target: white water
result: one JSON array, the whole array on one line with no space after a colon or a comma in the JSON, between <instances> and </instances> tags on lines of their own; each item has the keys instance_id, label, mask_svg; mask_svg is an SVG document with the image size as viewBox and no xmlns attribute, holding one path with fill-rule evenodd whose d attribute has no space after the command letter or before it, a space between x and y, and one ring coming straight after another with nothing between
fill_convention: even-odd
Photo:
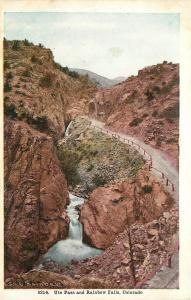
<instances>
[{"instance_id":1,"label":"white water","mask_svg":"<svg viewBox=\"0 0 191 300\"><path fill-rule=\"evenodd\" d=\"M72 124L72 120L67 127L65 133L65 137L66 139L69 135L69 131Z\"/></svg>"},{"instance_id":2,"label":"white water","mask_svg":"<svg viewBox=\"0 0 191 300\"><path fill-rule=\"evenodd\" d=\"M58 242L52 247L49 250L41 259L41 263L50 259L58 263L65 264L69 264L73 260L78 261L87 258L95 256L101 253L102 251L98 249L91 247L87 245L82 242L83 235L82 224L78 221L79 217L78 212L75 207L84 203L84 199L70 194L70 203L67 208L67 212L70 219L69 232L68 238L66 240L62 240Z\"/></svg>"}]
</instances>

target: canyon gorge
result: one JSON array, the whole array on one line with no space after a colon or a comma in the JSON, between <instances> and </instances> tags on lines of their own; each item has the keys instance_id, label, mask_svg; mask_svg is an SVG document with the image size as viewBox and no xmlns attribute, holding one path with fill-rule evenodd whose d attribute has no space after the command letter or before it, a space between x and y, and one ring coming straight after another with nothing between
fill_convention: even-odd
<instances>
[{"instance_id":1,"label":"canyon gorge","mask_svg":"<svg viewBox=\"0 0 191 300\"><path fill-rule=\"evenodd\" d=\"M178 190L179 100L179 66L165 61L159 64L147 67L139 71L137 76L132 76L108 87L101 87L87 75L78 73L76 69L69 69L55 62L51 50L41 45L35 45L26 40L20 41L4 41L4 209L5 288L41 288L45 287L64 288L138 288L157 288L148 282L160 271L162 266L167 266L170 260L177 251L179 221ZM177 286L169 281L161 288ZM178 277L178 265L174 274Z\"/></svg>"}]
</instances>

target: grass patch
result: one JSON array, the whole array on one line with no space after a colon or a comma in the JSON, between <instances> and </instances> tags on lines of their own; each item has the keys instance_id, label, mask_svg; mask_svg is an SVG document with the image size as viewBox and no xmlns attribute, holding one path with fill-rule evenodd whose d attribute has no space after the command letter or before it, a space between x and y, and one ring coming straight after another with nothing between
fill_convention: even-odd
<instances>
[{"instance_id":1,"label":"grass patch","mask_svg":"<svg viewBox=\"0 0 191 300\"><path fill-rule=\"evenodd\" d=\"M74 185L78 183L79 181L79 177L77 169L78 169L78 165L80 161L80 156L79 152L75 150L71 147L68 145L64 144L64 145L58 147L57 149L57 153L61 166L61 168L63 172L64 173L68 183L72 185Z\"/></svg>"},{"instance_id":2,"label":"grass patch","mask_svg":"<svg viewBox=\"0 0 191 300\"><path fill-rule=\"evenodd\" d=\"M142 118L136 118L130 122L129 125L131 127L135 127L139 125L143 120Z\"/></svg>"}]
</instances>

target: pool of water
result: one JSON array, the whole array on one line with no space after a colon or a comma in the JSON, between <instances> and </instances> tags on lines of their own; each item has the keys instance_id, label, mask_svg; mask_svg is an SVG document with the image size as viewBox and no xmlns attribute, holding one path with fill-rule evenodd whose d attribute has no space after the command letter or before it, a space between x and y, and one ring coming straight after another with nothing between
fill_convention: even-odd
<instances>
[{"instance_id":1,"label":"pool of water","mask_svg":"<svg viewBox=\"0 0 191 300\"><path fill-rule=\"evenodd\" d=\"M67 213L70 219L69 231L68 238L64 240L59 241L53 246L52 246L46 254L42 256L40 260L42 265L43 261L51 260L65 265L70 263L73 260L77 261L95 256L101 253L102 250L91 247L82 242L83 234L82 224L79 221L79 214L76 208L76 206L80 205L84 203L84 199L70 194L70 203L67 207Z\"/></svg>"}]
</instances>

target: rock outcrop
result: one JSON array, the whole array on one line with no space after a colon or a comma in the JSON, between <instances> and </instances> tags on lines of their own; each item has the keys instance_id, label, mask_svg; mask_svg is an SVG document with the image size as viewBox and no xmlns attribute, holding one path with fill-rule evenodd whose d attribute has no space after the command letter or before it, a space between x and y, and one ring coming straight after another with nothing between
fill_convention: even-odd
<instances>
[{"instance_id":1,"label":"rock outcrop","mask_svg":"<svg viewBox=\"0 0 191 300\"><path fill-rule=\"evenodd\" d=\"M164 63L147 67L139 71L137 76L131 76L126 80L119 84L107 89L103 89L97 92L93 102L89 102L89 111L90 115L104 121L108 127L117 132L118 131L125 133L129 135L136 136L145 142L165 152L178 164L179 117L179 65L165 62Z\"/></svg>"},{"instance_id":2,"label":"rock outcrop","mask_svg":"<svg viewBox=\"0 0 191 300\"><path fill-rule=\"evenodd\" d=\"M69 201L66 179L60 169L58 160L55 154L52 138L33 129L23 122L5 119L4 136L4 150L5 156L4 160L5 180L5 225L4 229L5 239L5 276L9 276L12 274L30 270L40 254L46 252L49 247L59 240L66 238L68 233L69 221L65 211L65 208Z\"/></svg>"},{"instance_id":3,"label":"rock outcrop","mask_svg":"<svg viewBox=\"0 0 191 300\"><path fill-rule=\"evenodd\" d=\"M44 131L48 131L59 137L64 135L65 127L69 121L78 115L82 115L88 112L88 104L97 89L93 83L84 76L77 76L77 73L71 72L54 61L53 53L49 49L24 41L14 42L16 41L5 41L4 62L4 96L5 114L14 114L21 120L23 120L36 128ZM14 47L16 43L17 47Z\"/></svg>"},{"instance_id":4,"label":"rock outcrop","mask_svg":"<svg viewBox=\"0 0 191 300\"><path fill-rule=\"evenodd\" d=\"M130 225L137 221L141 222L143 224L158 218L163 212L168 210L172 206L173 200L171 196L166 192L164 190L160 183L156 182L152 176L148 177L147 173L142 172L137 179L129 180L107 187L99 187L92 192L88 200L81 209L80 220L83 225L84 233L84 241L93 246L99 248L104 249L111 245L118 234L124 230L125 226Z\"/></svg>"}]
</instances>

